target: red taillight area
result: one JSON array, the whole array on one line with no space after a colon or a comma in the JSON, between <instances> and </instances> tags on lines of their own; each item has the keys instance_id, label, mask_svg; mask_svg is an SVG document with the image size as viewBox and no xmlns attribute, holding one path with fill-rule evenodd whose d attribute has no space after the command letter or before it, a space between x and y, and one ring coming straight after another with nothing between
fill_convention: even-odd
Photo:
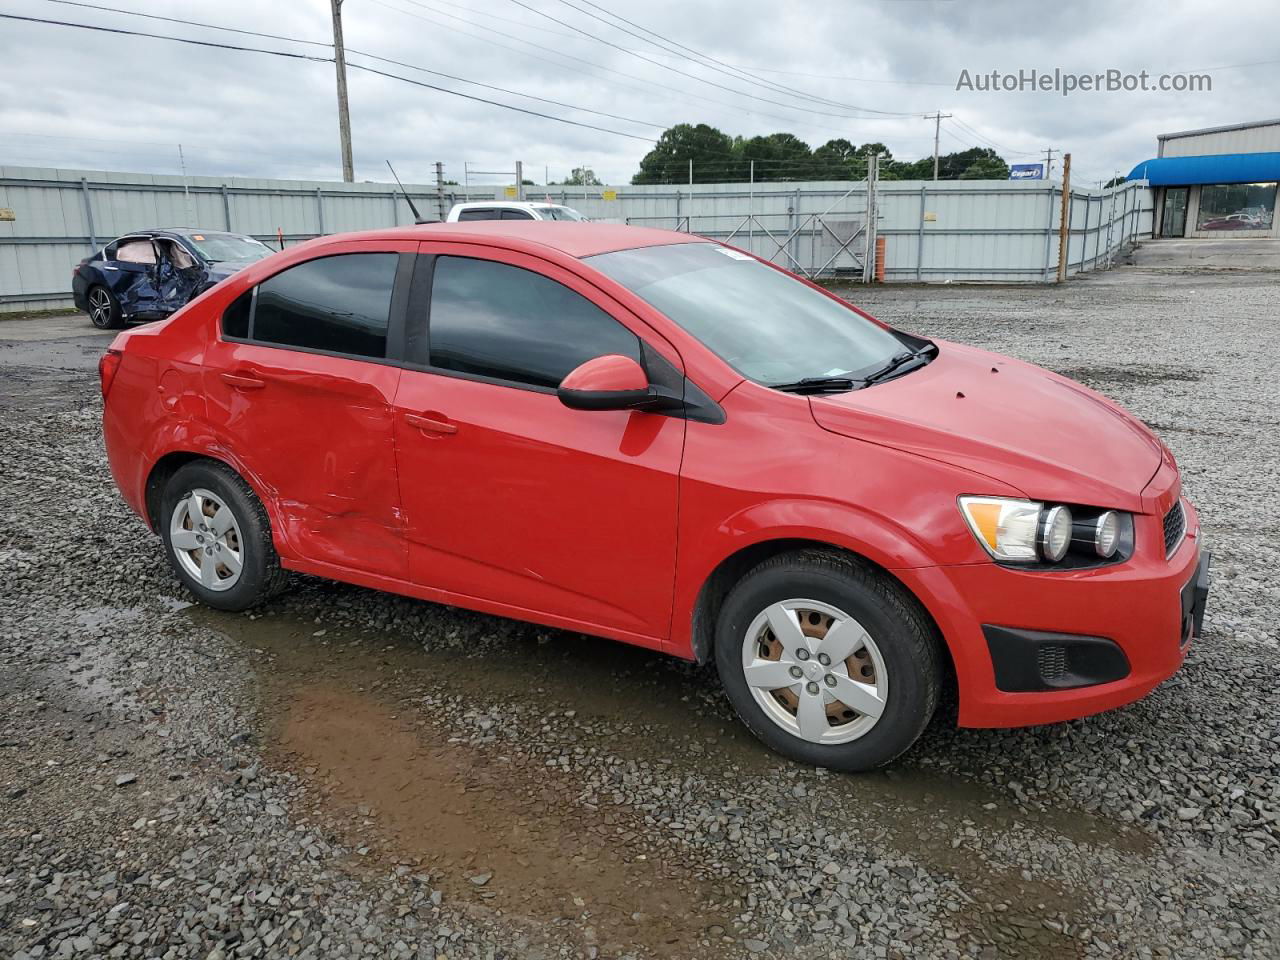
<instances>
[{"instance_id":1,"label":"red taillight area","mask_svg":"<svg viewBox=\"0 0 1280 960\"><path fill-rule=\"evenodd\" d=\"M98 366L102 398L106 399L110 390L112 383L122 361L122 352L114 349L108 349L100 359Z\"/></svg>"}]
</instances>

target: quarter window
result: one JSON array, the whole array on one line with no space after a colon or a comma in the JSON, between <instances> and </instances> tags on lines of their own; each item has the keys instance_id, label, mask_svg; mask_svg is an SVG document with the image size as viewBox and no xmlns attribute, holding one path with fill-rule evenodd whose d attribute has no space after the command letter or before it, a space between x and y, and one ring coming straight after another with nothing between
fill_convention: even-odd
<instances>
[{"instance_id":1,"label":"quarter window","mask_svg":"<svg viewBox=\"0 0 1280 960\"><path fill-rule=\"evenodd\" d=\"M242 294L225 309L222 318L222 331L224 336L240 339L247 339L249 335L250 320L253 292L252 288Z\"/></svg>"},{"instance_id":2,"label":"quarter window","mask_svg":"<svg viewBox=\"0 0 1280 960\"><path fill-rule=\"evenodd\" d=\"M359 253L325 257L301 263L260 283L250 331L253 340L268 343L358 356L385 358L388 322L398 259L397 253Z\"/></svg>"},{"instance_id":3,"label":"quarter window","mask_svg":"<svg viewBox=\"0 0 1280 960\"><path fill-rule=\"evenodd\" d=\"M640 361L639 338L585 298L552 279L521 268L485 260L443 256L436 259L430 304L429 350L432 367L554 389L567 374L586 360L609 354L621 354Z\"/></svg>"}]
</instances>

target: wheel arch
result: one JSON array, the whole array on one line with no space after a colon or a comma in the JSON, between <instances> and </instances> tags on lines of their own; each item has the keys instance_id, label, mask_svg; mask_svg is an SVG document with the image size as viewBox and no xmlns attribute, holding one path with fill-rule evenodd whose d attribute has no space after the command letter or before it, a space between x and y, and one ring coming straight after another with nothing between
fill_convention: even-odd
<instances>
[{"instance_id":1,"label":"wheel arch","mask_svg":"<svg viewBox=\"0 0 1280 960\"><path fill-rule=\"evenodd\" d=\"M224 465L242 478L262 504L267 513L277 550L280 546L278 532L280 528L273 499L264 495L264 491L255 477L232 459L209 450L175 449L165 453L152 464L143 486L143 502L146 513L144 519L153 532L159 533L161 499L165 487L172 476L182 467L192 462L206 460Z\"/></svg>"},{"instance_id":2,"label":"wheel arch","mask_svg":"<svg viewBox=\"0 0 1280 960\"><path fill-rule=\"evenodd\" d=\"M801 537L780 537L754 542L742 547L720 561L706 578L698 592L692 613L690 627L693 659L700 664L707 664L714 657L715 629L721 608L730 591L752 569L781 554L805 551L817 551L851 560L867 567L894 583L914 604L932 627L944 664L944 702L954 702L957 695L957 676L953 650L937 619L923 600L894 572L863 553L850 548L823 540Z\"/></svg>"}]
</instances>

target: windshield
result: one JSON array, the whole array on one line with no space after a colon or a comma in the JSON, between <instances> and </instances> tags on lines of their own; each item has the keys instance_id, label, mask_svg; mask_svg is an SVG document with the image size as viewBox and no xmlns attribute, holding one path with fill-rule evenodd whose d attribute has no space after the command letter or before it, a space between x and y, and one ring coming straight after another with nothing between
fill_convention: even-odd
<instances>
[{"instance_id":1,"label":"windshield","mask_svg":"<svg viewBox=\"0 0 1280 960\"><path fill-rule=\"evenodd\" d=\"M586 219L576 211L570 208L562 206L554 206L543 208L539 211L546 217L553 220L582 222Z\"/></svg>"},{"instance_id":2,"label":"windshield","mask_svg":"<svg viewBox=\"0 0 1280 960\"><path fill-rule=\"evenodd\" d=\"M262 243L250 237L223 233L208 233L206 234L191 234L186 237L187 241L206 260L210 262L258 260L275 252Z\"/></svg>"},{"instance_id":3,"label":"windshield","mask_svg":"<svg viewBox=\"0 0 1280 960\"><path fill-rule=\"evenodd\" d=\"M864 373L882 368L904 350L904 341L842 303L785 274L737 251L709 243L684 243L619 251L586 258L587 262L631 290L701 341L745 377L767 384L784 384L807 378Z\"/></svg>"}]
</instances>

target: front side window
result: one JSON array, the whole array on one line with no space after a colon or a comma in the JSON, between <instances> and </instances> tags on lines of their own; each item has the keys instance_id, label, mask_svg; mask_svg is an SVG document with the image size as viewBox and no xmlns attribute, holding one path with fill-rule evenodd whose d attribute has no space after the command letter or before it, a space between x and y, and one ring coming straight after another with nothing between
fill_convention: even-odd
<instances>
[{"instance_id":1,"label":"front side window","mask_svg":"<svg viewBox=\"0 0 1280 960\"><path fill-rule=\"evenodd\" d=\"M365 357L384 358L392 296L399 257L394 253L358 253L323 257L291 267L260 283L249 333L253 341Z\"/></svg>"},{"instance_id":2,"label":"front side window","mask_svg":"<svg viewBox=\"0 0 1280 960\"><path fill-rule=\"evenodd\" d=\"M491 261L445 256L436 258L430 302L429 345L430 363L436 368L554 389L577 366L600 355L619 354L640 360L639 338L590 301L554 280L528 270Z\"/></svg>"},{"instance_id":3,"label":"front side window","mask_svg":"<svg viewBox=\"0 0 1280 960\"><path fill-rule=\"evenodd\" d=\"M506 220L530 220L534 219L532 214L518 209L503 209L501 219Z\"/></svg>"},{"instance_id":4,"label":"front side window","mask_svg":"<svg viewBox=\"0 0 1280 960\"><path fill-rule=\"evenodd\" d=\"M694 242L632 249L592 256L584 261L623 285L689 332L744 376L765 384L784 384L811 377L858 376L881 368L904 350L904 343L891 332L795 278L739 252L711 243Z\"/></svg>"},{"instance_id":5,"label":"front side window","mask_svg":"<svg viewBox=\"0 0 1280 960\"><path fill-rule=\"evenodd\" d=\"M492 209L465 209L459 212L458 222L499 219L499 211Z\"/></svg>"}]
</instances>

